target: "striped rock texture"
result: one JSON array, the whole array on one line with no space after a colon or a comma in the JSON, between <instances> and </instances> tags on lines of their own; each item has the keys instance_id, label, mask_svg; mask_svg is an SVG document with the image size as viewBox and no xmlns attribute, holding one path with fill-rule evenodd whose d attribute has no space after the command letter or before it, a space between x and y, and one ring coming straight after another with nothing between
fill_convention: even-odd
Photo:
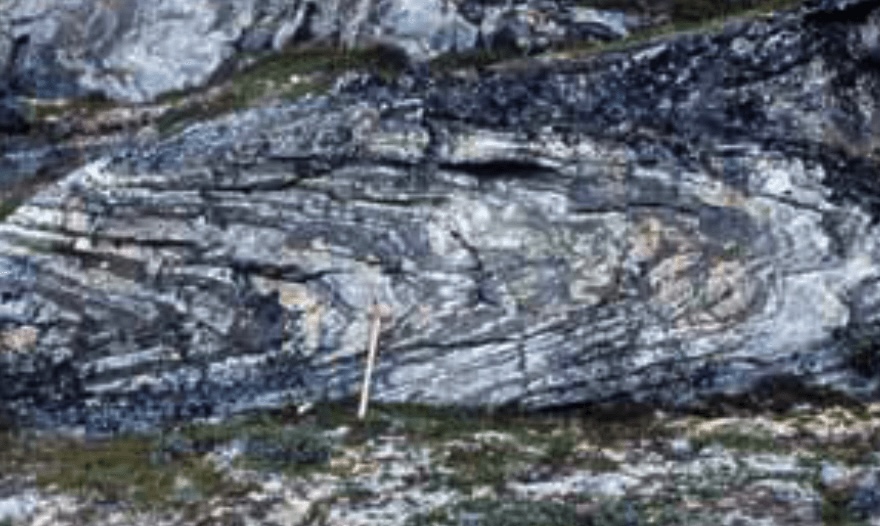
<instances>
[{"instance_id":1,"label":"striped rock texture","mask_svg":"<svg viewBox=\"0 0 880 526\"><path fill-rule=\"evenodd\" d=\"M716 34L682 35L625 52L460 77L404 77L394 82L352 77L328 96L241 113L200 125L149 147L128 149L77 170L30 201L0 226L0 407L8 418L40 426L68 426L110 431L354 394L357 390L374 300L393 314L382 328L374 395L377 400L539 408L581 403L632 401L678 407L700 405L718 395L745 394L781 381L869 399L875 392L878 361L873 355L880 303L880 188L877 181L880 2L825 2L771 18L729 25Z\"/></svg>"}]
</instances>

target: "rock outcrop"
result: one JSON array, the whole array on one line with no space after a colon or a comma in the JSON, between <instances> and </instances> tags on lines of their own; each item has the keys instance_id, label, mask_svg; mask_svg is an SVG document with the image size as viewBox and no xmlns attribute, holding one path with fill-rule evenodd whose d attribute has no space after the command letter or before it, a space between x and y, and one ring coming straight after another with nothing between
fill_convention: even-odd
<instances>
[{"instance_id":1,"label":"rock outcrop","mask_svg":"<svg viewBox=\"0 0 880 526\"><path fill-rule=\"evenodd\" d=\"M382 332L374 396L379 400L537 408L579 403L630 401L692 407L717 396L745 394L783 380L786 385L820 387L855 397L872 397L877 386L873 338L880 332L880 231L875 138L880 85L873 61L880 10L872 0L816 6L764 19L729 24L717 34L687 34L618 53L496 70L481 76L406 76L393 83L365 76L350 79L329 96L245 112L196 126L148 148L132 148L83 167L34 198L0 226L0 403L7 416L29 424L111 430L147 427L168 420L220 416L257 407L352 395L357 387L373 301L388 305L393 316Z\"/></svg>"},{"instance_id":2,"label":"rock outcrop","mask_svg":"<svg viewBox=\"0 0 880 526\"><path fill-rule=\"evenodd\" d=\"M252 22L255 2L150 2L131 0L111 3L77 2L43 2L17 1L7 2L0 17L0 34L5 41L0 47L9 50L0 60L17 91L44 97L66 97L97 93L121 100L140 102L165 92L201 85L233 54L235 42Z\"/></svg>"},{"instance_id":3,"label":"rock outcrop","mask_svg":"<svg viewBox=\"0 0 880 526\"><path fill-rule=\"evenodd\" d=\"M303 42L334 42L352 47L385 44L405 50L414 60L426 60L445 52L499 45L534 51L560 42L595 39L605 40L625 35L630 28L645 22L621 13L595 11L560 1L521 1L496 5L482 1L450 2L446 0L214 0L125 0L114 2L72 1L63 3L27 0L7 0L0 9L0 70L17 93L45 98L70 97L97 94L120 101L146 102L166 93L200 87L230 67L244 53L275 51Z\"/></svg>"}]
</instances>

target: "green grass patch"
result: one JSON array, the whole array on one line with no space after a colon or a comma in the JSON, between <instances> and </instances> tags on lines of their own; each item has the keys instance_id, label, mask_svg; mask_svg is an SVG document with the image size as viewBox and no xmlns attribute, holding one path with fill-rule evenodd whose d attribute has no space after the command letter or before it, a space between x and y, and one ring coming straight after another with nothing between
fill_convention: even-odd
<instances>
[{"instance_id":1,"label":"green grass patch","mask_svg":"<svg viewBox=\"0 0 880 526\"><path fill-rule=\"evenodd\" d=\"M347 439L351 443L357 444L383 433L402 435L413 441L432 444L458 439L471 438L478 432L490 431L508 434L527 441L533 435L546 433L560 425L560 421L552 417L532 414L415 404L372 404L364 422L356 418L356 405L354 401L341 403L328 403L317 406L312 417L316 426L324 428L349 427L351 431ZM541 439L546 440L546 434Z\"/></svg>"},{"instance_id":2,"label":"green grass patch","mask_svg":"<svg viewBox=\"0 0 880 526\"><path fill-rule=\"evenodd\" d=\"M822 483L820 474L823 466L828 459L825 455L817 456L813 452L805 456L801 455L797 456L799 465L812 471L808 480L820 497L819 506L819 512L823 525L832 526L867 526L867 522L860 520L849 507L854 495L854 488L850 486L828 487Z\"/></svg>"},{"instance_id":3,"label":"green grass patch","mask_svg":"<svg viewBox=\"0 0 880 526\"><path fill-rule=\"evenodd\" d=\"M585 501L577 502L537 501L505 499L476 499L434 509L429 512L417 514L406 519L405 526L575 526L583 525L598 526L688 526L711 523L717 520L695 511L682 510L679 506L663 503L642 502L635 500L611 499L594 502Z\"/></svg>"},{"instance_id":4,"label":"green grass patch","mask_svg":"<svg viewBox=\"0 0 880 526\"><path fill-rule=\"evenodd\" d=\"M265 471L280 471L294 476L327 469L335 446L322 434L322 430L310 424L289 421L281 416L261 415L256 416L234 418L227 422L215 425L193 425L174 432L163 434L157 439L155 449L162 459L170 460L189 454L203 454L225 447L236 447L241 455L237 460L240 467Z\"/></svg>"},{"instance_id":5,"label":"green grass patch","mask_svg":"<svg viewBox=\"0 0 880 526\"><path fill-rule=\"evenodd\" d=\"M517 472L530 466L536 460L525 453L514 444L501 442L497 443L477 443L456 445L447 450L446 454L441 460L442 464L454 471L447 484L467 492L479 487L488 486L499 492L503 491L507 482L515 478Z\"/></svg>"},{"instance_id":6,"label":"green grass patch","mask_svg":"<svg viewBox=\"0 0 880 526\"><path fill-rule=\"evenodd\" d=\"M0 184L0 221L3 221L11 215L29 199L39 192L42 188L55 181L60 174L66 174L67 171L59 172L55 167L50 170L41 170L34 174L20 179L16 179ZM78 158L72 158L66 166L73 166L82 160Z\"/></svg>"},{"instance_id":7,"label":"green grass patch","mask_svg":"<svg viewBox=\"0 0 880 526\"><path fill-rule=\"evenodd\" d=\"M349 50L326 48L294 49L264 56L238 74L233 77L233 82L241 84L264 83L270 82L285 83L291 75L304 75L318 73L334 75L353 70L364 70L384 77L393 78L406 66L406 58L400 52L384 47L377 47Z\"/></svg>"},{"instance_id":8,"label":"green grass patch","mask_svg":"<svg viewBox=\"0 0 880 526\"><path fill-rule=\"evenodd\" d=\"M436 509L430 512L412 516L406 521L405 526L458 526L462 525L485 526L570 526L584 523L577 514L573 504L544 501L492 500L478 499Z\"/></svg>"},{"instance_id":9,"label":"green grass patch","mask_svg":"<svg viewBox=\"0 0 880 526\"><path fill-rule=\"evenodd\" d=\"M490 431L505 434L520 442L544 448L549 446L548 457L568 458L579 440L599 446L620 446L634 441L657 440L671 437L675 432L649 410L644 408L619 406L606 408L594 407L588 410L571 409L540 413L532 413L510 409L492 411L484 409L471 409L448 407L436 407L413 404L393 404L372 406L366 423L354 421L354 407L330 406L342 419L336 420L335 425L352 425L375 431L388 431L405 435L413 440L436 442L473 437L477 433ZM318 421L328 423L321 415L328 407L318 410Z\"/></svg>"},{"instance_id":10,"label":"green grass patch","mask_svg":"<svg viewBox=\"0 0 880 526\"><path fill-rule=\"evenodd\" d=\"M826 526L867 526L868 522L864 520L860 520L850 509L849 504L852 496L850 490L836 490L825 488L818 488L821 496L820 513L822 524Z\"/></svg>"},{"instance_id":11,"label":"green grass patch","mask_svg":"<svg viewBox=\"0 0 880 526\"><path fill-rule=\"evenodd\" d=\"M221 496L242 495L251 489L246 486L229 480L196 454L186 454L167 461L157 457L153 439L141 436L127 436L104 440L85 440L66 438L40 438L7 434L1 441L0 466L5 473L34 474L39 487L63 491L84 498L107 502L128 502L142 509L151 509L180 506Z\"/></svg>"},{"instance_id":12,"label":"green grass patch","mask_svg":"<svg viewBox=\"0 0 880 526\"><path fill-rule=\"evenodd\" d=\"M583 439L594 445L601 447L624 447L634 443L653 442L669 439L675 436L676 431L668 426L664 420L657 417L650 408L618 406L620 407L597 408L587 413L582 414L574 423Z\"/></svg>"},{"instance_id":13,"label":"green grass patch","mask_svg":"<svg viewBox=\"0 0 880 526\"><path fill-rule=\"evenodd\" d=\"M165 95L160 101L175 106L157 120L156 127L160 134L166 136L178 131L191 122L215 117L233 111L253 106L268 99L294 100L308 93L320 93L326 91L338 76L347 71L366 71L387 79L395 78L406 65L405 58L398 52L382 47L347 50L320 48L291 49L278 53L270 53L256 57L250 65L235 73L220 85L220 94L191 102L187 100L187 91Z\"/></svg>"},{"instance_id":14,"label":"green grass patch","mask_svg":"<svg viewBox=\"0 0 880 526\"><path fill-rule=\"evenodd\" d=\"M22 203L20 199L12 198L7 198L0 201L0 221L4 220L17 210Z\"/></svg>"},{"instance_id":15,"label":"green grass patch","mask_svg":"<svg viewBox=\"0 0 880 526\"><path fill-rule=\"evenodd\" d=\"M28 109L28 120L36 126L38 131L41 124L51 120L70 117L85 119L91 118L104 111L117 107L120 104L99 94L94 94L65 100L36 100L30 103Z\"/></svg>"},{"instance_id":16,"label":"green grass patch","mask_svg":"<svg viewBox=\"0 0 880 526\"><path fill-rule=\"evenodd\" d=\"M541 459L543 463L553 466L560 466L569 462L573 456L577 445L579 441L577 436L573 433L569 432L560 432L551 434L545 447L544 453Z\"/></svg>"},{"instance_id":17,"label":"green grass patch","mask_svg":"<svg viewBox=\"0 0 880 526\"><path fill-rule=\"evenodd\" d=\"M605 53L628 51L646 44L656 39L669 37L679 33L710 33L720 31L726 23L735 18L753 18L767 13L796 7L801 4L800 0L742 0L730 2L719 2L712 0L675 0L658 10L667 15L668 20L663 24L645 28L631 33L628 37L610 41L587 41L566 43L548 51L550 57L557 56L561 58L580 58ZM623 0L582 0L581 5L603 9L613 9L627 11L634 5ZM477 64L483 66L489 65L485 55L476 54ZM495 63L504 62L510 56L499 56ZM466 65L466 56L460 59ZM446 59L447 64L453 59Z\"/></svg>"},{"instance_id":18,"label":"green grass patch","mask_svg":"<svg viewBox=\"0 0 880 526\"><path fill-rule=\"evenodd\" d=\"M781 452L786 450L785 445L768 433L756 432L747 432L730 429L722 429L699 435L692 438L694 449L699 450L711 445L719 445L727 449L742 452L752 453L769 452Z\"/></svg>"},{"instance_id":19,"label":"green grass patch","mask_svg":"<svg viewBox=\"0 0 880 526\"><path fill-rule=\"evenodd\" d=\"M817 443L811 444L808 451L818 458L842 463L851 466L857 466L871 464L874 459L874 455L880 445L880 438L875 431L871 436L863 437L857 434L838 441Z\"/></svg>"},{"instance_id":20,"label":"green grass patch","mask_svg":"<svg viewBox=\"0 0 880 526\"><path fill-rule=\"evenodd\" d=\"M521 53L505 50L474 49L472 50L454 53L447 53L439 56L431 60L429 64L432 72L439 73L471 68L480 68L508 60L520 58L522 57Z\"/></svg>"}]
</instances>

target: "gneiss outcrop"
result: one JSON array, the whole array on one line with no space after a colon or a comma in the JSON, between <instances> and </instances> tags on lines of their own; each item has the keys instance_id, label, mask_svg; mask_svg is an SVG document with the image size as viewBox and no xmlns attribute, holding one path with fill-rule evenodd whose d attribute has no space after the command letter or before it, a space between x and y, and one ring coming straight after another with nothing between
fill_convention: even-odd
<instances>
[{"instance_id":1,"label":"gneiss outcrop","mask_svg":"<svg viewBox=\"0 0 880 526\"><path fill-rule=\"evenodd\" d=\"M244 54L274 51L302 43L335 42L351 47L382 44L401 49L415 60L426 60L445 52L504 47L533 51L558 43L587 40L608 40L625 36L631 28L650 22L621 12L598 11L567 0L516 1L470 0L459 2L440 0L223 0L214 2L166 0L124 0L115 2L71 1L62 3L27 0L5 0L0 7L0 73L18 94L47 98L97 94L120 101L145 102L172 91L199 88L228 69Z\"/></svg>"},{"instance_id":2,"label":"gneiss outcrop","mask_svg":"<svg viewBox=\"0 0 880 526\"><path fill-rule=\"evenodd\" d=\"M331 48L336 56L343 47L353 55L376 48L411 62L425 61L447 52L529 54L562 44L616 39L627 35L630 30L663 20L659 10L599 11L569 1L539 0L450 2L446 0L304 0L166 1L122 0L113 2L4 0L0 5L0 202L0 213L31 193L30 188L137 139L134 130L144 127L144 120L175 120L175 115L188 114L211 94L236 100L222 89L243 73L306 49ZM190 101L186 108L163 112L171 100ZM96 115L117 105L117 115ZM256 90L244 88L252 98Z\"/></svg>"},{"instance_id":3,"label":"gneiss outcrop","mask_svg":"<svg viewBox=\"0 0 880 526\"><path fill-rule=\"evenodd\" d=\"M389 306L394 318L382 333L374 394L377 400L536 408L582 403L631 401L669 406L698 406L715 396L747 394L777 381L869 399L875 394L880 283L876 142L880 71L876 66L880 1L811 4L796 12L729 24L715 34L689 33L618 53L439 78L411 74L391 83L376 78L352 77L327 96L244 112L199 125L149 147L131 148L83 167L36 196L0 225L0 403L8 417L30 424L113 430L352 394L357 390L373 300Z\"/></svg>"}]
</instances>

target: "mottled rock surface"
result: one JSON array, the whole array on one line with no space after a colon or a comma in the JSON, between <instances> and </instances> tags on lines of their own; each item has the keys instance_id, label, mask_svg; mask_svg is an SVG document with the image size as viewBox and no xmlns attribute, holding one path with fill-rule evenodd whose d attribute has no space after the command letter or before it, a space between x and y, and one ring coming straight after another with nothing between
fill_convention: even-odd
<instances>
[{"instance_id":1,"label":"mottled rock surface","mask_svg":"<svg viewBox=\"0 0 880 526\"><path fill-rule=\"evenodd\" d=\"M9 51L0 61L4 62L14 85L20 91L45 96L74 96L93 91L122 100L139 101L148 100L164 92L200 85L232 55L236 41L253 20L254 1L237 2L175 1L71 2L19 1L4 2L0 20L0 35Z\"/></svg>"},{"instance_id":2,"label":"mottled rock surface","mask_svg":"<svg viewBox=\"0 0 880 526\"><path fill-rule=\"evenodd\" d=\"M817 526L821 524L872 524L880 520L877 491L880 414L876 405L858 410L839 408L812 409L776 415L712 418L660 415L623 418L617 413L589 419L511 418L500 419L452 414L439 415L414 408L374 407L368 426L354 420L354 406L328 419L319 407L316 415L227 422L219 426L199 426L136 439L54 441L41 436L0 437L0 522L11 520L14 526L102 524L167 526L199 523L286 526L583 526L600 524L610 526ZM274 436L272 444L289 455L276 455L247 446L258 436ZM309 446L327 453L321 462L306 461ZM687 453L675 445L687 441ZM277 438L299 436L298 442ZM131 476L117 477L121 469Z\"/></svg>"},{"instance_id":3,"label":"mottled rock surface","mask_svg":"<svg viewBox=\"0 0 880 526\"><path fill-rule=\"evenodd\" d=\"M277 51L304 42L338 43L350 47L385 44L404 50L413 60L425 60L446 52L491 46L500 34L514 29L518 49L536 50L554 43L614 38L645 22L619 13L584 10L564 1L537 2L525 0L487 7L483 1L450 2L446 0L123 0L114 2L9 0L0 5L0 72L16 93L46 98L67 97L97 94L121 101L144 102L170 92L200 87L229 68L242 53ZM7 127L3 113L7 110L0 106L0 126ZM504 20L520 20L511 25Z\"/></svg>"},{"instance_id":4,"label":"mottled rock surface","mask_svg":"<svg viewBox=\"0 0 880 526\"><path fill-rule=\"evenodd\" d=\"M880 11L866 1L729 24L716 34L687 34L619 53L501 69L480 76L404 77L392 83L357 76L330 95L232 115L145 148L132 148L83 167L31 200L0 226L0 403L7 416L21 422L109 431L353 394L357 388L373 300L388 305L394 317L384 326L374 394L378 400L539 408L581 403L633 401L674 406L702 405L716 396L811 386L866 399L876 392L879 275L877 219L880 203L876 180L877 68L869 68Z\"/></svg>"}]
</instances>

